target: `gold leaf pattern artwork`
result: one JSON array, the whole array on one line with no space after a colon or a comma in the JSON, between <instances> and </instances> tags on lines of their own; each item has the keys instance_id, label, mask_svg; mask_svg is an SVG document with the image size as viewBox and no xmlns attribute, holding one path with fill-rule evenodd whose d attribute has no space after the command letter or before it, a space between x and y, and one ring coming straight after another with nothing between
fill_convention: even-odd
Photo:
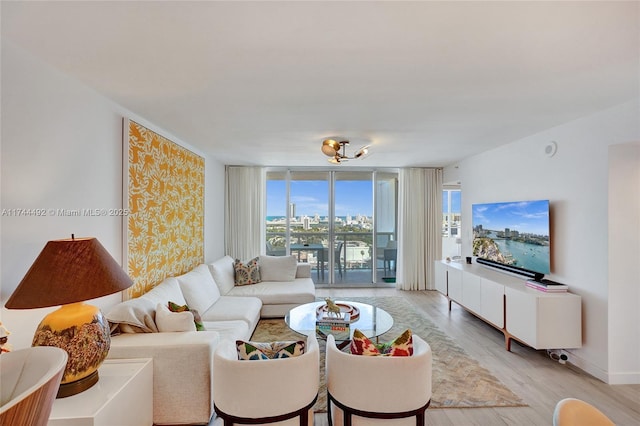
<instances>
[{"instance_id":1,"label":"gold leaf pattern artwork","mask_svg":"<svg viewBox=\"0 0 640 426\"><path fill-rule=\"evenodd\" d=\"M128 298L135 298L145 293L168 277L183 274L204 261L204 159L188 150L133 121L129 121L128 142L128 204L129 214L127 220L127 271L134 283L128 290Z\"/></svg>"}]
</instances>

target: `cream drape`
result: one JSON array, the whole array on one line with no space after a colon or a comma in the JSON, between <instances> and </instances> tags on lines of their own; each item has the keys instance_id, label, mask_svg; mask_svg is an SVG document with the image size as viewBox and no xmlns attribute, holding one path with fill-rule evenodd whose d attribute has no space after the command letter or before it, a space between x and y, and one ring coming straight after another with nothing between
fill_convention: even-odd
<instances>
[{"instance_id":1,"label":"cream drape","mask_svg":"<svg viewBox=\"0 0 640 426\"><path fill-rule=\"evenodd\" d=\"M232 257L244 261L257 256L263 252L264 242L265 205L266 177L265 169L260 167L227 166L225 171L226 176L225 195L225 252Z\"/></svg>"},{"instance_id":2,"label":"cream drape","mask_svg":"<svg viewBox=\"0 0 640 426\"><path fill-rule=\"evenodd\" d=\"M442 169L408 168L400 170L399 181L398 265L396 287L402 290L427 290L434 289L434 261L441 258L442 244Z\"/></svg>"}]
</instances>

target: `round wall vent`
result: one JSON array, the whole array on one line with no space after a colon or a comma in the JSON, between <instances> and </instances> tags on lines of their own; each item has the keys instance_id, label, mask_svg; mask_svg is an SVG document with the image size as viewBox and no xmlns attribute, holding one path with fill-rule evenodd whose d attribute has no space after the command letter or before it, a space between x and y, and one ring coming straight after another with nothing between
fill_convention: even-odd
<instances>
[{"instance_id":1,"label":"round wall vent","mask_svg":"<svg viewBox=\"0 0 640 426\"><path fill-rule=\"evenodd\" d=\"M549 157L551 157L556 153L557 149L557 143L554 141L552 141L545 146L545 155Z\"/></svg>"}]
</instances>

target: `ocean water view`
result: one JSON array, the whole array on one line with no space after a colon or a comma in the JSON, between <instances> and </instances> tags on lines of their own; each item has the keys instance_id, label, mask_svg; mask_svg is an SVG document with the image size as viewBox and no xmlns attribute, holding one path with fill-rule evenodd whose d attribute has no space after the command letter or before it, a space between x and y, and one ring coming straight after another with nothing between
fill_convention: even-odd
<instances>
[{"instance_id":1,"label":"ocean water view","mask_svg":"<svg viewBox=\"0 0 640 426\"><path fill-rule=\"evenodd\" d=\"M550 273L550 247L526 243L510 240L504 240L496 239L495 242L498 246L502 254L506 256L510 255L516 262L514 266L547 274Z\"/></svg>"}]
</instances>

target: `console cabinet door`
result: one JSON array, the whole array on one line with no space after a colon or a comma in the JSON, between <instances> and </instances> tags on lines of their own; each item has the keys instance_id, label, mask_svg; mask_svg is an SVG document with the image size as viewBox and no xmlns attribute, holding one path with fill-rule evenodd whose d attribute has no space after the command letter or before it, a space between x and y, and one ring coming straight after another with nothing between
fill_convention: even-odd
<instances>
[{"instance_id":1,"label":"console cabinet door","mask_svg":"<svg viewBox=\"0 0 640 426\"><path fill-rule=\"evenodd\" d=\"M526 291L516 290L508 287L505 289L506 305L506 329L511 334L528 345L537 349L536 342L537 314L537 297L528 294Z\"/></svg>"},{"instance_id":2,"label":"console cabinet door","mask_svg":"<svg viewBox=\"0 0 640 426\"><path fill-rule=\"evenodd\" d=\"M462 304L462 294L463 296L462 287L462 271L448 266L448 296L460 304Z\"/></svg>"},{"instance_id":3,"label":"console cabinet door","mask_svg":"<svg viewBox=\"0 0 640 426\"><path fill-rule=\"evenodd\" d=\"M498 284L492 281L483 278L481 281L481 316L491 323L499 328L504 328L504 285Z\"/></svg>"},{"instance_id":4,"label":"console cabinet door","mask_svg":"<svg viewBox=\"0 0 640 426\"><path fill-rule=\"evenodd\" d=\"M535 349L570 348L577 348L582 346L581 319L581 297L576 295L568 293L554 294L538 294L537 290L515 289L507 287L505 291L506 301L506 328L509 333Z\"/></svg>"},{"instance_id":5,"label":"console cabinet door","mask_svg":"<svg viewBox=\"0 0 640 426\"><path fill-rule=\"evenodd\" d=\"M468 272L462 272L462 304L468 309L477 314L481 314L481 278L478 276Z\"/></svg>"},{"instance_id":6,"label":"console cabinet door","mask_svg":"<svg viewBox=\"0 0 640 426\"><path fill-rule=\"evenodd\" d=\"M435 287L438 291L444 295L447 295L447 273L448 267L440 261L436 261L434 265L435 279Z\"/></svg>"}]
</instances>

